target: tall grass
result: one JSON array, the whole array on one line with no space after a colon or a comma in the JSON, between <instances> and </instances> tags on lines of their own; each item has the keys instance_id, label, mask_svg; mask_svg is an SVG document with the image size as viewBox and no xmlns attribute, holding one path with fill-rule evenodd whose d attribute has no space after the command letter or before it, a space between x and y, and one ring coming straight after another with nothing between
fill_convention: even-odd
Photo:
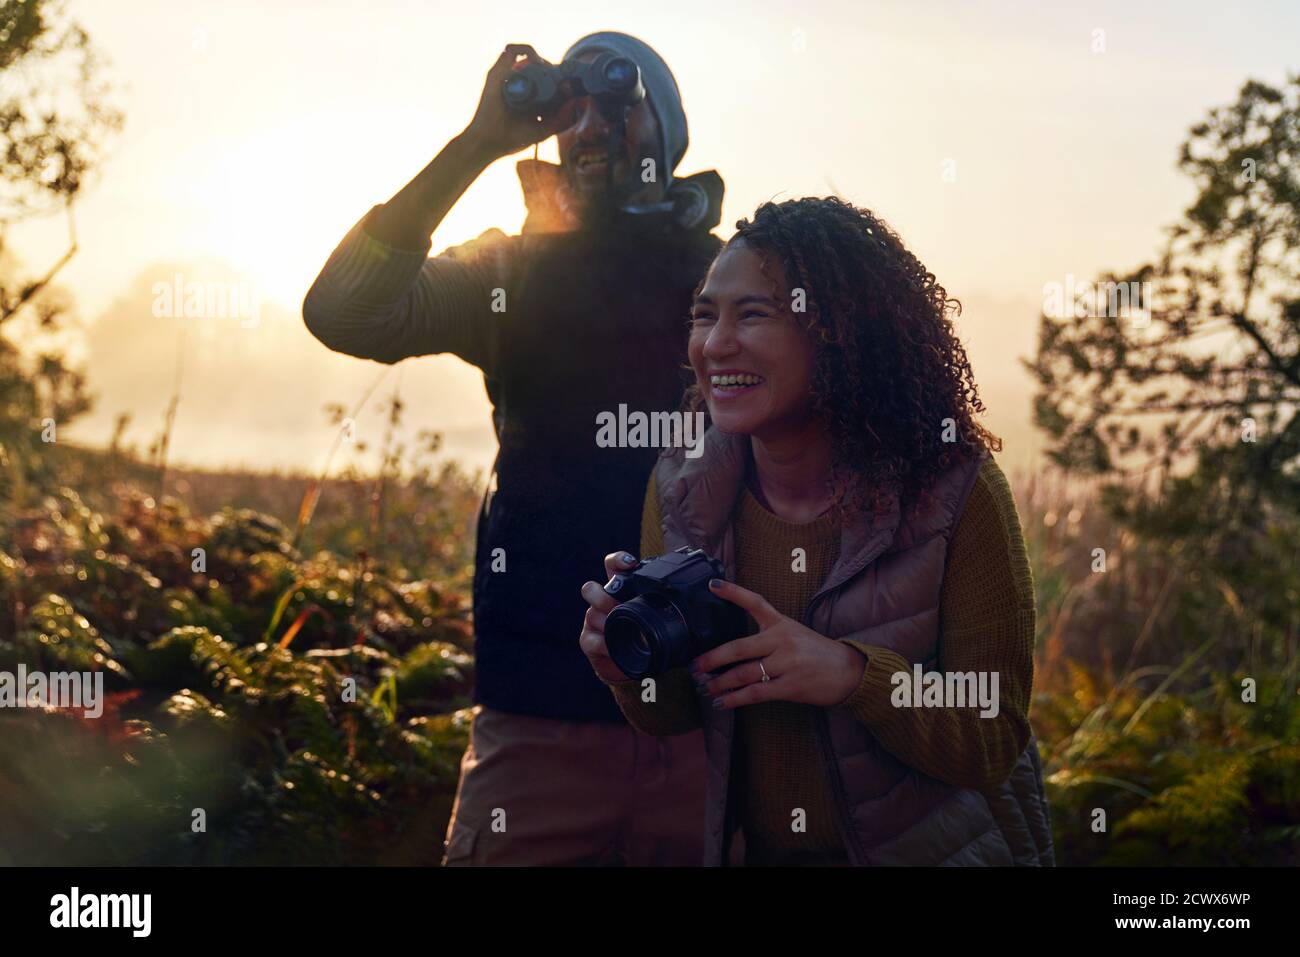
<instances>
[{"instance_id":1,"label":"tall grass","mask_svg":"<svg viewBox=\"0 0 1300 957\"><path fill-rule=\"evenodd\" d=\"M1300 864L1300 702L1295 695L1296 661L1289 621L1280 637L1258 596L1243 597L1230 569L1212 561L1209 546L1140 536L1100 505L1095 487L1048 472L1013 482L1035 574L1039 616L1032 723L1038 733L1060 858L1064 863L1149 865ZM1260 579L1263 589L1296 587L1292 566L1290 586ZM1104 571L1095 549L1104 549ZM1263 646L1272 631L1271 653Z\"/></svg>"}]
</instances>

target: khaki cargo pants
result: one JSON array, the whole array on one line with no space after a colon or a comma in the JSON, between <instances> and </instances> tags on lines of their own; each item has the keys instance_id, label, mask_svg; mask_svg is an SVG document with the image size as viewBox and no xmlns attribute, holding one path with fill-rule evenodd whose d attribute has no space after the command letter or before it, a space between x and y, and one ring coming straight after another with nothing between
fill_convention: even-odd
<instances>
[{"instance_id":1,"label":"khaki cargo pants","mask_svg":"<svg viewBox=\"0 0 1300 957\"><path fill-rule=\"evenodd\" d=\"M564 865L699 866L703 860L705 756L701 731L660 739L623 724L577 722L513 714L482 707L473 720L445 845L443 865Z\"/></svg>"}]
</instances>

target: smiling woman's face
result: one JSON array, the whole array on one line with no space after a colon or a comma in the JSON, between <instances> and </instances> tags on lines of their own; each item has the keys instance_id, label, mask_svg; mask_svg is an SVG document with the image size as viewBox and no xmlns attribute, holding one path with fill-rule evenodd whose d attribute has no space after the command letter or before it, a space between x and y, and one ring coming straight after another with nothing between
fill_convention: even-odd
<instances>
[{"instance_id":1,"label":"smiling woman's face","mask_svg":"<svg viewBox=\"0 0 1300 957\"><path fill-rule=\"evenodd\" d=\"M810 339L784 304L790 295L780 264L768 256L768 275L763 275L763 255L742 241L728 246L714 261L693 307L688 352L697 383L707 402L713 423L724 432L766 437L805 427L812 416L812 383L814 352Z\"/></svg>"}]
</instances>

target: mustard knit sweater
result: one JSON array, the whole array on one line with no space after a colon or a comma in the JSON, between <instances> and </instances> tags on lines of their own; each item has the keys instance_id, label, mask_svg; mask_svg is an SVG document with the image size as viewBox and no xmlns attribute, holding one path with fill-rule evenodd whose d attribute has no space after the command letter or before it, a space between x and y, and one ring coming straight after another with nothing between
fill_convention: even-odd
<instances>
[{"instance_id":1,"label":"mustard knit sweater","mask_svg":"<svg viewBox=\"0 0 1300 957\"><path fill-rule=\"evenodd\" d=\"M939 671L998 672L1000 708L996 718L981 718L979 708L897 708L891 704L893 673L912 670L911 663L892 651L851 641L868 660L857 689L839 706L867 725L880 744L900 760L932 777L961 786L991 788L1007 776L1028 742L1035 620L1033 580L1014 501L1004 474L990 456L981 469L950 543L941 591ZM836 826L833 796L820 764L813 722L815 706L777 701L737 708L732 777L749 863L839 863L846 860ZM839 528L829 516L804 524L789 523L770 512L745 488L738 499L733 518L736 539L737 583L765 597L780 613L799 621L839 555ZM702 702L686 669L678 669L660 677L653 702L643 701L640 681L608 683L628 722L647 733L666 736L699 728ZM646 494L640 554L651 557L664 551L653 476ZM792 569L792 551L803 548L807 564L802 572Z\"/></svg>"}]
</instances>

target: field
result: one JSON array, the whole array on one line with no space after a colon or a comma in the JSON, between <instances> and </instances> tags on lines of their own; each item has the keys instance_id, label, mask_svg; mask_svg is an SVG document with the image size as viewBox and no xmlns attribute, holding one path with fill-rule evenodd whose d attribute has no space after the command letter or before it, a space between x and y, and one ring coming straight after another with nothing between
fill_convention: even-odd
<instances>
[{"instance_id":1,"label":"field","mask_svg":"<svg viewBox=\"0 0 1300 957\"><path fill-rule=\"evenodd\" d=\"M0 723L0 864L437 863L466 734L473 670L469 593L478 480L450 466L405 479L349 474L319 486L307 476L153 470L124 455L59 446L49 487L26 487L0 523L0 669L103 670L109 693L108 713L98 721L51 709L6 709ZM1013 481L1038 585L1039 631L1033 723L1042 749L1060 864L1300 864L1300 710L1295 707L1295 634L1287 636L1290 667L1251 675L1251 617L1226 582L1199 581L1197 564L1123 528L1082 488L1042 474ZM1242 701L1242 678L1257 677L1256 701ZM1093 571L1098 542L1107 550L1105 573Z\"/></svg>"}]
</instances>

